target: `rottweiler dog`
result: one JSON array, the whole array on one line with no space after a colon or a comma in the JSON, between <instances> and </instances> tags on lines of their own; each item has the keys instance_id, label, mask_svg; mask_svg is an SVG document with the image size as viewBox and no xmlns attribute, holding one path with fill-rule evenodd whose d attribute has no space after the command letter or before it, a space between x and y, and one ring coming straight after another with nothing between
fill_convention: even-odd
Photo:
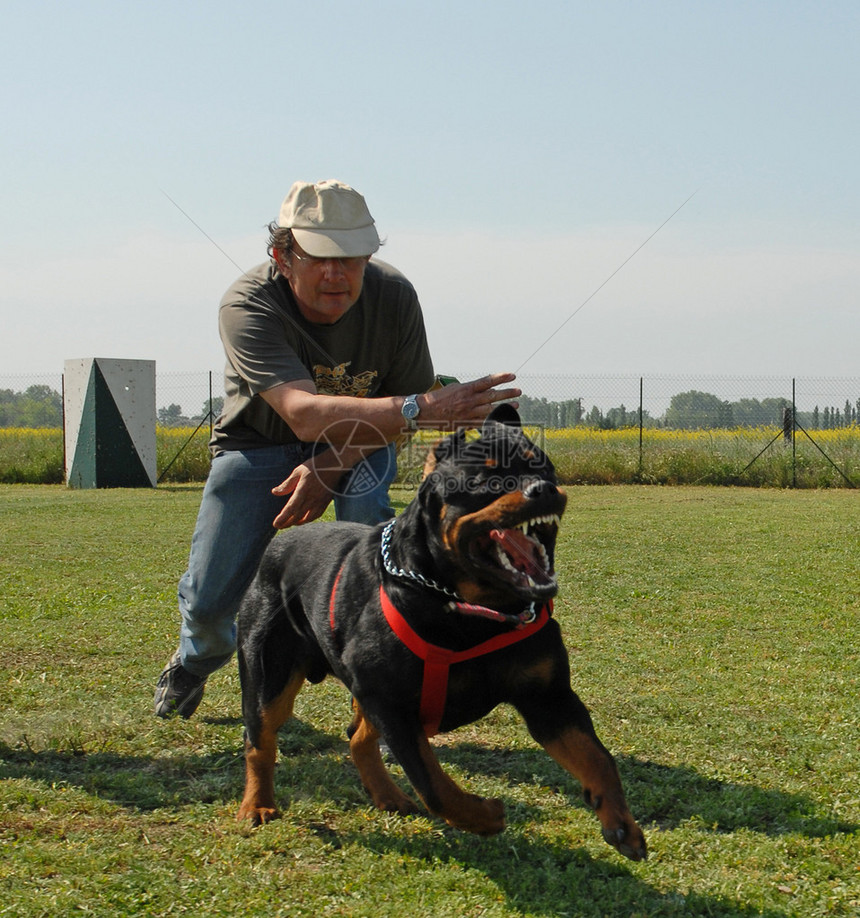
<instances>
[{"instance_id":1,"label":"rottweiler dog","mask_svg":"<svg viewBox=\"0 0 860 918\"><path fill-rule=\"evenodd\" d=\"M294 699L305 681L316 683L333 674L352 692L354 717L348 731L351 756L376 807L403 814L418 812L417 804L394 783L383 762L378 740L385 742L429 811L453 826L487 836L505 827L503 803L464 792L441 768L427 737L476 721L503 702L516 707L536 741L581 783L586 801L601 820L603 839L633 861L646 858L645 837L628 810L615 761L596 735L589 712L571 688L568 656L551 605L557 589L554 561L555 540L566 501L549 458L524 434L516 409L504 404L494 409L480 431L452 433L437 445L415 499L394 521L377 526L324 522L290 530L272 540L238 614L240 672L245 730L246 786L238 817L259 825L277 817L273 778L279 729L292 714Z\"/></svg>"}]
</instances>

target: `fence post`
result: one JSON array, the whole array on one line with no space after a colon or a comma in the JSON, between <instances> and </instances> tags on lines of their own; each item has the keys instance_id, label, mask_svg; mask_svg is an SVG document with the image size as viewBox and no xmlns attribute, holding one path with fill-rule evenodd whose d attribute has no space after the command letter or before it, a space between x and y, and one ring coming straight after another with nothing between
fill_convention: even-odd
<instances>
[{"instance_id":1,"label":"fence post","mask_svg":"<svg viewBox=\"0 0 860 918\"><path fill-rule=\"evenodd\" d=\"M643 426L644 422L643 401L643 377L640 377L639 398L639 464L638 475L639 473L640 482L643 474L643 465L644 461L643 452Z\"/></svg>"},{"instance_id":2,"label":"fence post","mask_svg":"<svg viewBox=\"0 0 860 918\"><path fill-rule=\"evenodd\" d=\"M796 463L796 419L797 415L796 402L796 378L792 377L792 415L791 419L792 455L792 487L797 488Z\"/></svg>"},{"instance_id":3,"label":"fence post","mask_svg":"<svg viewBox=\"0 0 860 918\"><path fill-rule=\"evenodd\" d=\"M66 403L66 396L65 387L66 383L65 374L64 372L61 377L62 426L63 438L63 469L64 479L68 467L67 426Z\"/></svg>"}]
</instances>

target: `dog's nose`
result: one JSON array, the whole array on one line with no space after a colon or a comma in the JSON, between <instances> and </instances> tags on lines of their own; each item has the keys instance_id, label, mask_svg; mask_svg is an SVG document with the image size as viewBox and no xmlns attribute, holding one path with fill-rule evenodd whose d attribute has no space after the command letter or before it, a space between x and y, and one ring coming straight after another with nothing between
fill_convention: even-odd
<instances>
[{"instance_id":1,"label":"dog's nose","mask_svg":"<svg viewBox=\"0 0 860 918\"><path fill-rule=\"evenodd\" d=\"M526 486L523 492L526 499L532 500L557 493L557 488L552 482L540 479L532 482Z\"/></svg>"}]
</instances>

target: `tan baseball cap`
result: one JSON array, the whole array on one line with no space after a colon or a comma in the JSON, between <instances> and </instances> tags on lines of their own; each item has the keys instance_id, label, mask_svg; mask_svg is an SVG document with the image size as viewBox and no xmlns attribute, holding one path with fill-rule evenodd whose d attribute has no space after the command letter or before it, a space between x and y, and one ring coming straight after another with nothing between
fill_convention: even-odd
<instances>
[{"instance_id":1,"label":"tan baseball cap","mask_svg":"<svg viewBox=\"0 0 860 918\"><path fill-rule=\"evenodd\" d=\"M290 228L301 249L313 256L334 258L372 255L381 245L374 222L363 196L349 186L336 180L326 180L317 183L295 182L281 206L278 222L279 227Z\"/></svg>"}]
</instances>

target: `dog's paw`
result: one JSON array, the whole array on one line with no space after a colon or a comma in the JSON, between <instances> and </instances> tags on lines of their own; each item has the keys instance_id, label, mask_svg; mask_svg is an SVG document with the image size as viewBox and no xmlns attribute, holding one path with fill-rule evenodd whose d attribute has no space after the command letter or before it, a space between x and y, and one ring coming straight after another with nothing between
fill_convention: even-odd
<instances>
[{"instance_id":1,"label":"dog's paw","mask_svg":"<svg viewBox=\"0 0 860 918\"><path fill-rule=\"evenodd\" d=\"M240 808L237 814L237 821L249 821L254 828L264 825L281 817L277 807L258 806L251 804L249 805L243 804Z\"/></svg>"},{"instance_id":2,"label":"dog's paw","mask_svg":"<svg viewBox=\"0 0 860 918\"><path fill-rule=\"evenodd\" d=\"M396 794L398 795L384 796L374 799L374 805L383 812L394 813L404 816L419 814L421 810L413 800L404 794Z\"/></svg>"},{"instance_id":3,"label":"dog's paw","mask_svg":"<svg viewBox=\"0 0 860 918\"><path fill-rule=\"evenodd\" d=\"M639 826L631 819L626 821L626 825L616 827L611 829L603 828L602 835L605 841L617 849L620 854L634 861L639 861L647 859L647 848L644 836Z\"/></svg>"},{"instance_id":4,"label":"dog's paw","mask_svg":"<svg viewBox=\"0 0 860 918\"><path fill-rule=\"evenodd\" d=\"M467 805L462 806L456 814L446 816L446 821L453 826L483 836L490 836L495 835L503 831L506 825L504 804L501 800L484 798L472 795L467 795Z\"/></svg>"},{"instance_id":5,"label":"dog's paw","mask_svg":"<svg viewBox=\"0 0 860 918\"><path fill-rule=\"evenodd\" d=\"M494 835L503 831L506 826L505 811L505 807L502 801L497 799L484 799L483 802L487 811L487 819L485 823L485 828L478 833L482 835Z\"/></svg>"},{"instance_id":6,"label":"dog's paw","mask_svg":"<svg viewBox=\"0 0 860 918\"><path fill-rule=\"evenodd\" d=\"M584 792L585 803L598 814L602 823L602 836L607 843L614 847L624 856L635 861L647 859L647 848L643 832L625 806L604 806L604 799L599 795L594 794L587 787Z\"/></svg>"}]
</instances>

